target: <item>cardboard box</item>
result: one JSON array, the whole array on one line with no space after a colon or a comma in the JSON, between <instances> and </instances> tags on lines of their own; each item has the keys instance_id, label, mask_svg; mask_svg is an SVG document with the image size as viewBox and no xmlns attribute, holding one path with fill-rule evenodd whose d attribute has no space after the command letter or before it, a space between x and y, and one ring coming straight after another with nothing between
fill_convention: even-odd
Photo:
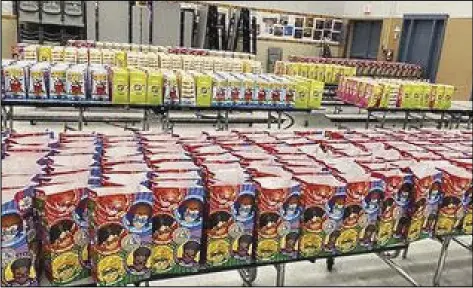
<instances>
[{"instance_id":1,"label":"cardboard box","mask_svg":"<svg viewBox=\"0 0 473 288\"><path fill-rule=\"evenodd\" d=\"M29 76L30 75L29 79L28 98L33 99L47 99L48 97L47 81L49 80L49 71L50 69L49 64L43 63L38 63L30 68Z\"/></svg>"},{"instance_id":2,"label":"cardboard box","mask_svg":"<svg viewBox=\"0 0 473 288\"><path fill-rule=\"evenodd\" d=\"M110 69L110 78L111 84L110 82L112 102L118 104L125 104L129 103L130 99L129 80L129 73L127 68L114 67Z\"/></svg>"},{"instance_id":3,"label":"cardboard box","mask_svg":"<svg viewBox=\"0 0 473 288\"><path fill-rule=\"evenodd\" d=\"M201 241L203 225L203 212L205 193L203 187L190 182L180 181L175 181L171 182L161 182L156 184L153 188L154 197L153 216L153 246L151 260L152 274L173 273L182 273L196 271L201 257L200 253L202 245Z\"/></svg>"},{"instance_id":4,"label":"cardboard box","mask_svg":"<svg viewBox=\"0 0 473 288\"><path fill-rule=\"evenodd\" d=\"M308 101L308 108L317 109L321 107L322 97L323 99L324 87L324 83L319 81L313 80L311 82L311 86L310 95Z\"/></svg>"},{"instance_id":5,"label":"cardboard box","mask_svg":"<svg viewBox=\"0 0 473 288\"><path fill-rule=\"evenodd\" d=\"M163 103L166 104L178 104L180 101L180 97L178 84L177 77L175 73L169 70L164 70L163 73L164 80L163 81L164 85L163 86Z\"/></svg>"},{"instance_id":6,"label":"cardboard box","mask_svg":"<svg viewBox=\"0 0 473 288\"><path fill-rule=\"evenodd\" d=\"M52 48L51 46L47 46L41 45L38 49L38 61L41 62L51 62L52 58Z\"/></svg>"},{"instance_id":7,"label":"cardboard box","mask_svg":"<svg viewBox=\"0 0 473 288\"><path fill-rule=\"evenodd\" d=\"M307 108L309 99L310 98L311 88L311 81L307 79L308 80L297 79L295 85L295 92L296 90L295 99L295 108L303 109Z\"/></svg>"},{"instance_id":8,"label":"cardboard box","mask_svg":"<svg viewBox=\"0 0 473 288\"><path fill-rule=\"evenodd\" d=\"M146 103L152 105L162 105L163 103L163 85L164 81L162 72L158 70L150 69L146 69L147 77L147 90Z\"/></svg>"},{"instance_id":9,"label":"cardboard box","mask_svg":"<svg viewBox=\"0 0 473 288\"><path fill-rule=\"evenodd\" d=\"M83 64L78 64L70 67L66 70L66 93L68 98L74 100L86 100L86 95L88 79L87 67Z\"/></svg>"},{"instance_id":10,"label":"cardboard box","mask_svg":"<svg viewBox=\"0 0 473 288\"><path fill-rule=\"evenodd\" d=\"M302 192L301 202L303 209L301 225L300 252L302 257L311 257L320 255L336 253L343 246L340 238L344 212L344 205L346 193L346 185L331 175L305 175L297 177L297 180L301 182Z\"/></svg>"},{"instance_id":11,"label":"cardboard box","mask_svg":"<svg viewBox=\"0 0 473 288\"><path fill-rule=\"evenodd\" d=\"M110 93L109 85L108 72L106 68L102 66L89 66L90 84L90 94L92 100L103 101L110 101L110 97L109 93Z\"/></svg>"},{"instance_id":12,"label":"cardboard box","mask_svg":"<svg viewBox=\"0 0 473 288\"><path fill-rule=\"evenodd\" d=\"M252 259L254 220L256 212L255 205L256 186L251 183L242 183L237 185L229 183L214 181L210 180L208 187L209 191L208 214L208 225L205 233L206 239L206 259L205 263L209 266L233 266L241 264L250 263Z\"/></svg>"},{"instance_id":13,"label":"cardboard box","mask_svg":"<svg viewBox=\"0 0 473 288\"><path fill-rule=\"evenodd\" d=\"M130 104L146 104L147 102L146 95L147 97L147 76L146 72L140 69L134 68L129 68L130 86Z\"/></svg>"},{"instance_id":14,"label":"cardboard box","mask_svg":"<svg viewBox=\"0 0 473 288\"><path fill-rule=\"evenodd\" d=\"M3 68L5 91L5 97L10 98L27 98L27 92L28 88L27 84L27 80L29 77L29 68L26 62L19 62L14 64L7 66Z\"/></svg>"},{"instance_id":15,"label":"cardboard box","mask_svg":"<svg viewBox=\"0 0 473 288\"><path fill-rule=\"evenodd\" d=\"M52 99L63 99L67 98L66 89L65 87L66 83L66 71L69 65L65 64L57 64L53 66L52 66L50 70L49 77L49 97Z\"/></svg>"},{"instance_id":16,"label":"cardboard box","mask_svg":"<svg viewBox=\"0 0 473 288\"><path fill-rule=\"evenodd\" d=\"M115 51L115 65L118 67L127 67L127 52L125 51Z\"/></svg>"},{"instance_id":17,"label":"cardboard box","mask_svg":"<svg viewBox=\"0 0 473 288\"><path fill-rule=\"evenodd\" d=\"M254 179L258 186L257 203L258 207L257 211L257 224L256 231L257 235L255 261L273 261L298 258L299 252L299 235L301 211L300 204L301 189L299 184L293 180L276 177L263 177Z\"/></svg>"},{"instance_id":18,"label":"cardboard box","mask_svg":"<svg viewBox=\"0 0 473 288\"><path fill-rule=\"evenodd\" d=\"M2 226L1 239L2 264L1 281L2 286L38 286L38 265L40 257L39 253L39 243L37 238L33 204L34 194L34 189L17 190L15 189L2 189L1 226Z\"/></svg>"},{"instance_id":19,"label":"cardboard box","mask_svg":"<svg viewBox=\"0 0 473 288\"><path fill-rule=\"evenodd\" d=\"M80 279L87 278L90 274L90 264L88 251L89 247L87 212L88 196L88 192L85 187L78 184L75 185L69 184L47 186L38 188L36 194L36 206L41 222L40 228L41 232L42 255L45 267L46 275L51 283L55 285L64 285Z\"/></svg>"}]
</instances>

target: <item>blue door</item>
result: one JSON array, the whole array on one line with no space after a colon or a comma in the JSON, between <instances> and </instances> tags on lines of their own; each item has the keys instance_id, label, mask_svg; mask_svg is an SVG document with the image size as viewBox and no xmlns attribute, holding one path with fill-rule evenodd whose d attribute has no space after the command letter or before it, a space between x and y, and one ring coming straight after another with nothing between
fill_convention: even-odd
<instances>
[{"instance_id":1,"label":"blue door","mask_svg":"<svg viewBox=\"0 0 473 288\"><path fill-rule=\"evenodd\" d=\"M380 40L382 24L382 21L376 20L374 21L355 21L353 24L352 41L350 49L350 58L363 59L371 59L375 60L377 58Z\"/></svg>"},{"instance_id":2,"label":"blue door","mask_svg":"<svg viewBox=\"0 0 473 288\"><path fill-rule=\"evenodd\" d=\"M421 65L423 69L423 78L429 79L433 83L435 80L443 41L445 25L449 15L404 15L402 32L400 42L399 57L398 61Z\"/></svg>"}]
</instances>

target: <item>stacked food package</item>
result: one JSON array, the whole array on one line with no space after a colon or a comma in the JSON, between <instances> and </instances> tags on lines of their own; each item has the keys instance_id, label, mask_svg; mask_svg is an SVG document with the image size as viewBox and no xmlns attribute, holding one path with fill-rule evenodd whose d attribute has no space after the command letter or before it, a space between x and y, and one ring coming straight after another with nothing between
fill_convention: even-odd
<instances>
[{"instance_id":1,"label":"stacked food package","mask_svg":"<svg viewBox=\"0 0 473 288\"><path fill-rule=\"evenodd\" d=\"M340 83L337 91L337 95L340 100L365 108L368 107L378 107L382 108L395 107L415 109L429 108L430 109L449 109L451 106L454 87L450 85L437 84L419 81L407 81L396 79L377 79L358 77L344 77Z\"/></svg>"},{"instance_id":2,"label":"stacked food package","mask_svg":"<svg viewBox=\"0 0 473 288\"><path fill-rule=\"evenodd\" d=\"M13 286L37 286L43 268L51 284L65 285L90 276L99 285L122 285L139 281L163 273L184 273L217 266L235 266L248 263L285 260L365 251L437 236L472 234L472 132L459 130L442 131L425 129L414 131L381 130L314 130L282 132L246 130L204 132L197 135L173 135L151 132L103 134L76 132L54 134L50 132L36 133L10 133L2 136L5 148L2 152L2 284Z\"/></svg>"},{"instance_id":3,"label":"stacked food package","mask_svg":"<svg viewBox=\"0 0 473 288\"><path fill-rule=\"evenodd\" d=\"M262 69L261 62L257 61L248 54L233 52L228 54L222 53L212 53L212 57L205 53L195 52L187 52L181 49L174 50L170 48L161 47L151 48L151 46L133 44L107 43L98 42L93 46L77 44L63 47L59 46L29 45L16 50L22 51L18 58L22 60L39 61L58 63L63 62L73 64L100 64L115 65L121 67L139 67L160 68L172 70L194 70L199 72L208 71L262 73Z\"/></svg>"},{"instance_id":4,"label":"stacked food package","mask_svg":"<svg viewBox=\"0 0 473 288\"><path fill-rule=\"evenodd\" d=\"M422 67L419 65L400 62L394 62L371 60L358 59L336 58L307 57L303 56L289 56L289 61L294 62L325 64L333 64L352 67L356 68L356 76L363 76L385 77L396 78L422 78Z\"/></svg>"},{"instance_id":5,"label":"stacked food package","mask_svg":"<svg viewBox=\"0 0 473 288\"><path fill-rule=\"evenodd\" d=\"M356 69L352 67L345 66L333 64L319 64L298 62L294 62L276 61L274 68L274 73L278 75L301 76L306 78L313 79L323 82L327 84L338 84L341 78L356 75Z\"/></svg>"}]
</instances>

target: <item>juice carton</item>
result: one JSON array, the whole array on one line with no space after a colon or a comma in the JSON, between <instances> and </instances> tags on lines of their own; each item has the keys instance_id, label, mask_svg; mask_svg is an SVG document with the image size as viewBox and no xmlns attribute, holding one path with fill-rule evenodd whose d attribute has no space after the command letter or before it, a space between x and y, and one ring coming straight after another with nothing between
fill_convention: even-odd
<instances>
[{"instance_id":1,"label":"juice carton","mask_svg":"<svg viewBox=\"0 0 473 288\"><path fill-rule=\"evenodd\" d=\"M89 48L89 52L90 64L101 64L103 63L102 56L102 50L94 48Z\"/></svg>"},{"instance_id":2,"label":"juice carton","mask_svg":"<svg viewBox=\"0 0 473 288\"><path fill-rule=\"evenodd\" d=\"M53 66L52 66L50 70L49 77L49 97L53 99L63 99L67 98L66 89L66 71L68 67L68 64L57 64Z\"/></svg>"},{"instance_id":3,"label":"juice carton","mask_svg":"<svg viewBox=\"0 0 473 288\"><path fill-rule=\"evenodd\" d=\"M90 275L90 264L88 250L89 237L88 236L88 190L80 184L64 184L62 185L53 185L38 188L36 194L36 206L41 222L40 227L46 276L55 285L63 285L79 279L85 278Z\"/></svg>"},{"instance_id":4,"label":"juice carton","mask_svg":"<svg viewBox=\"0 0 473 288\"><path fill-rule=\"evenodd\" d=\"M253 237L254 223L256 211L255 206L255 196L256 188L254 184L250 183L246 183L245 184L243 178L241 184L237 184L214 181L209 182L208 223L205 234L206 242L206 263L210 266L232 266L251 262L252 257Z\"/></svg>"},{"instance_id":5,"label":"juice carton","mask_svg":"<svg viewBox=\"0 0 473 288\"><path fill-rule=\"evenodd\" d=\"M89 66L90 84L90 90L91 100L104 101L109 101L110 97L109 93L110 93L109 85L108 72L106 68L102 65L96 66Z\"/></svg>"},{"instance_id":6,"label":"juice carton","mask_svg":"<svg viewBox=\"0 0 473 288\"><path fill-rule=\"evenodd\" d=\"M414 186L412 174L406 173L399 170L387 170L383 171L376 171L372 172L372 176L382 179L385 183L386 187L378 230L376 244L381 247L393 244L405 242L410 224L411 208L413 204L414 192Z\"/></svg>"},{"instance_id":7,"label":"juice carton","mask_svg":"<svg viewBox=\"0 0 473 288\"><path fill-rule=\"evenodd\" d=\"M435 229L435 234L441 236L451 234L465 234L472 235L472 176L471 171L454 166L441 168L443 180L441 188L443 193L443 198L440 205L438 213L438 218Z\"/></svg>"},{"instance_id":8,"label":"juice carton","mask_svg":"<svg viewBox=\"0 0 473 288\"><path fill-rule=\"evenodd\" d=\"M178 81L180 89L180 103L183 105L195 106L196 99L195 86L194 79L193 75L189 73L184 71L180 71L178 74Z\"/></svg>"},{"instance_id":9,"label":"juice carton","mask_svg":"<svg viewBox=\"0 0 473 288\"><path fill-rule=\"evenodd\" d=\"M73 65L66 70L66 94L69 99L78 100L86 100L86 95L87 88L86 86L88 82L87 79L87 67L83 65Z\"/></svg>"},{"instance_id":10,"label":"juice carton","mask_svg":"<svg viewBox=\"0 0 473 288\"><path fill-rule=\"evenodd\" d=\"M147 86L147 77L146 72L140 69L134 68L129 68L130 86L130 103L135 104L146 104Z\"/></svg>"},{"instance_id":11,"label":"juice carton","mask_svg":"<svg viewBox=\"0 0 473 288\"><path fill-rule=\"evenodd\" d=\"M38 55L39 45L29 45L24 48L24 50L23 57L19 59L25 60L36 61L38 61Z\"/></svg>"},{"instance_id":12,"label":"juice carton","mask_svg":"<svg viewBox=\"0 0 473 288\"><path fill-rule=\"evenodd\" d=\"M285 102L285 90L283 90L283 86L282 83L275 79L269 79L271 87L271 93L269 103L272 105L277 106L275 105L280 105Z\"/></svg>"},{"instance_id":13,"label":"juice carton","mask_svg":"<svg viewBox=\"0 0 473 288\"><path fill-rule=\"evenodd\" d=\"M378 230L378 222L381 211L381 204L384 193L384 182L380 179L372 177L367 174L343 174L339 176L346 184L345 212L343 218L342 231L340 237L344 240L341 240L342 244L340 248L342 252L348 252L354 250L361 250L370 249L376 244L376 237Z\"/></svg>"},{"instance_id":14,"label":"juice carton","mask_svg":"<svg viewBox=\"0 0 473 288\"><path fill-rule=\"evenodd\" d=\"M152 225L152 233L153 245L151 259L152 274L159 274L168 272L173 273L183 273L197 270L199 261L200 261L201 241L203 226L203 212L205 192L202 186L197 185L192 181L174 181L170 182L157 182L153 188L154 198Z\"/></svg>"},{"instance_id":15,"label":"juice carton","mask_svg":"<svg viewBox=\"0 0 473 288\"><path fill-rule=\"evenodd\" d=\"M110 70L110 84L111 90L112 102L118 104L124 104L129 103L129 73L127 69L128 68L113 67Z\"/></svg>"},{"instance_id":16,"label":"juice carton","mask_svg":"<svg viewBox=\"0 0 473 288\"><path fill-rule=\"evenodd\" d=\"M162 105L163 101L163 75L161 71L153 69L146 69L147 77L147 93L146 102L147 104L156 105Z\"/></svg>"},{"instance_id":17,"label":"juice carton","mask_svg":"<svg viewBox=\"0 0 473 288\"><path fill-rule=\"evenodd\" d=\"M295 107L298 108L302 109L307 108L311 90L311 80L307 80L300 79L296 80L296 87L295 92L296 90L295 99Z\"/></svg>"},{"instance_id":18,"label":"juice carton","mask_svg":"<svg viewBox=\"0 0 473 288\"><path fill-rule=\"evenodd\" d=\"M3 69L5 86L5 96L9 98L27 98L27 80L29 76L29 68L27 62L18 62L11 65L7 66Z\"/></svg>"},{"instance_id":19,"label":"juice carton","mask_svg":"<svg viewBox=\"0 0 473 288\"><path fill-rule=\"evenodd\" d=\"M180 101L180 97L177 78L175 73L169 70L165 70L164 72L163 70L163 103L166 104L178 104Z\"/></svg>"},{"instance_id":20,"label":"juice carton","mask_svg":"<svg viewBox=\"0 0 473 288\"><path fill-rule=\"evenodd\" d=\"M88 48L82 47L81 47L77 49L77 64L87 64L89 61L89 52Z\"/></svg>"},{"instance_id":21,"label":"juice carton","mask_svg":"<svg viewBox=\"0 0 473 288\"><path fill-rule=\"evenodd\" d=\"M115 65L118 67L127 67L127 52L125 51L115 51Z\"/></svg>"},{"instance_id":22,"label":"juice carton","mask_svg":"<svg viewBox=\"0 0 473 288\"><path fill-rule=\"evenodd\" d=\"M296 85L294 81L286 77L282 79L283 85L283 86L286 92L285 103L287 106L292 107L295 105Z\"/></svg>"},{"instance_id":23,"label":"juice carton","mask_svg":"<svg viewBox=\"0 0 473 288\"><path fill-rule=\"evenodd\" d=\"M448 85L444 85L444 100L442 104L441 105L442 109L448 109L451 107L452 99L454 92L455 89L454 86Z\"/></svg>"},{"instance_id":24,"label":"juice carton","mask_svg":"<svg viewBox=\"0 0 473 288\"><path fill-rule=\"evenodd\" d=\"M212 105L217 105L215 106L223 105L228 97L227 94L228 94L227 87L228 84L227 79L216 73L213 73L212 76L213 80L212 95Z\"/></svg>"},{"instance_id":25,"label":"juice carton","mask_svg":"<svg viewBox=\"0 0 473 288\"><path fill-rule=\"evenodd\" d=\"M288 63L288 65L286 67L286 75L293 76L299 75L299 71L300 65L299 63L291 62L293 63Z\"/></svg>"},{"instance_id":26,"label":"juice carton","mask_svg":"<svg viewBox=\"0 0 473 288\"><path fill-rule=\"evenodd\" d=\"M341 231L343 220L346 191L346 185L331 175L303 175L296 178L301 182L302 192L302 197L301 202L303 210L301 225L300 252L302 257L311 257L321 255L326 253L330 254L335 252L342 247Z\"/></svg>"},{"instance_id":27,"label":"juice carton","mask_svg":"<svg viewBox=\"0 0 473 288\"><path fill-rule=\"evenodd\" d=\"M437 218L438 209L442 195L441 196L442 173L438 170L428 165L416 164L409 167L409 171L413 174L414 188L414 202L410 225L408 231L407 240L412 241L433 236Z\"/></svg>"},{"instance_id":28,"label":"juice carton","mask_svg":"<svg viewBox=\"0 0 473 288\"><path fill-rule=\"evenodd\" d=\"M101 49L102 57L102 63L106 65L115 65L115 51L108 49Z\"/></svg>"},{"instance_id":29,"label":"juice carton","mask_svg":"<svg viewBox=\"0 0 473 288\"><path fill-rule=\"evenodd\" d=\"M34 222L34 213L33 204L34 190L29 188L21 191L14 189L2 189L1 226L1 242L2 264L1 282L2 286L38 286L38 282L37 273L39 257L38 252L39 243L36 235L36 226Z\"/></svg>"},{"instance_id":30,"label":"juice carton","mask_svg":"<svg viewBox=\"0 0 473 288\"><path fill-rule=\"evenodd\" d=\"M268 81L262 78L257 76L256 80L256 84L255 91L257 98L257 103L254 103L260 105L264 105L268 103L267 100L270 96L270 90Z\"/></svg>"},{"instance_id":31,"label":"juice carton","mask_svg":"<svg viewBox=\"0 0 473 288\"><path fill-rule=\"evenodd\" d=\"M65 48L64 49L64 62L74 64L78 63L77 62L77 49L78 48L69 46Z\"/></svg>"},{"instance_id":32,"label":"juice carton","mask_svg":"<svg viewBox=\"0 0 473 288\"><path fill-rule=\"evenodd\" d=\"M49 77L49 72L50 68L48 63L38 63L30 68L29 86L28 93L28 98L33 99L44 99L48 98L47 81Z\"/></svg>"},{"instance_id":33,"label":"juice carton","mask_svg":"<svg viewBox=\"0 0 473 288\"><path fill-rule=\"evenodd\" d=\"M288 179L277 177L262 177L253 179L257 183L258 191L257 199L258 206L256 234L257 235L256 252L255 256L257 261L269 261L298 258L299 253L299 242L301 209L300 204L301 189L299 184L295 181Z\"/></svg>"},{"instance_id":34,"label":"juice carton","mask_svg":"<svg viewBox=\"0 0 473 288\"><path fill-rule=\"evenodd\" d=\"M311 86L310 95L308 101L308 108L316 109L320 108L324 91L324 83L319 81L313 80L311 82Z\"/></svg>"},{"instance_id":35,"label":"juice carton","mask_svg":"<svg viewBox=\"0 0 473 288\"><path fill-rule=\"evenodd\" d=\"M47 46L41 45L38 49L38 61L41 62L50 62L52 59L52 48L51 46Z\"/></svg>"},{"instance_id":36,"label":"juice carton","mask_svg":"<svg viewBox=\"0 0 473 288\"><path fill-rule=\"evenodd\" d=\"M233 75L229 75L228 80L228 86L230 98L229 101L225 101L229 104L232 105L238 105L242 103L243 97L242 84L242 80L237 77Z\"/></svg>"}]
</instances>

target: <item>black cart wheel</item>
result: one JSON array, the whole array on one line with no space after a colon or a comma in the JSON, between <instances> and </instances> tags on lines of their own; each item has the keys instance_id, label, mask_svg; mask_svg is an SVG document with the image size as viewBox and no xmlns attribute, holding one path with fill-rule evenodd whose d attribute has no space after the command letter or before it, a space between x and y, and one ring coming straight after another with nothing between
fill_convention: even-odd
<instances>
[{"instance_id":1,"label":"black cart wheel","mask_svg":"<svg viewBox=\"0 0 473 288\"><path fill-rule=\"evenodd\" d=\"M330 272L332 272L334 264L334 258L332 257L330 257L326 259L327 270Z\"/></svg>"},{"instance_id":2,"label":"black cart wheel","mask_svg":"<svg viewBox=\"0 0 473 288\"><path fill-rule=\"evenodd\" d=\"M251 287L257 276L257 268L245 268L243 269L238 269L239 274L243 281L243 286L246 287Z\"/></svg>"}]
</instances>

